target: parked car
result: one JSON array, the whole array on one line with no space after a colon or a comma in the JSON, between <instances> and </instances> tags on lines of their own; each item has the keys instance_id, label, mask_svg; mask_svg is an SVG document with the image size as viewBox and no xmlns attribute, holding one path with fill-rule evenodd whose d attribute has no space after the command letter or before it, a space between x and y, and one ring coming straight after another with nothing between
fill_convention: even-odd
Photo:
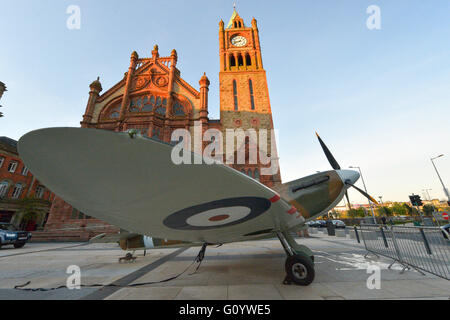
<instances>
[{"instance_id":1,"label":"parked car","mask_svg":"<svg viewBox=\"0 0 450 320\"><path fill-rule=\"evenodd\" d=\"M311 220L313 221L309 221L306 223L309 227L316 228L325 228L326 226L326 222L322 220Z\"/></svg>"},{"instance_id":2,"label":"parked car","mask_svg":"<svg viewBox=\"0 0 450 320\"><path fill-rule=\"evenodd\" d=\"M449 239L450 231L450 224L445 225L440 227L442 231L443 235L445 239Z\"/></svg>"},{"instance_id":3,"label":"parked car","mask_svg":"<svg viewBox=\"0 0 450 320\"><path fill-rule=\"evenodd\" d=\"M332 222L336 229L337 228L345 228L346 226L344 222L340 220L332 220Z\"/></svg>"},{"instance_id":4,"label":"parked car","mask_svg":"<svg viewBox=\"0 0 450 320\"><path fill-rule=\"evenodd\" d=\"M15 228L15 226L9 223L0 223L0 247L4 245L12 245L16 248L22 248L26 243L26 242L30 240L32 236L30 232L24 231L20 231Z\"/></svg>"}]
</instances>

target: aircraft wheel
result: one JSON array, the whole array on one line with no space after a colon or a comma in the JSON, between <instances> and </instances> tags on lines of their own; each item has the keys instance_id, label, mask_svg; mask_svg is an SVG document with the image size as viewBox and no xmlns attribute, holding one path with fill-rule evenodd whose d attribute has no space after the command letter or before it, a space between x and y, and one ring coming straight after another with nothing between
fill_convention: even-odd
<instances>
[{"instance_id":1,"label":"aircraft wheel","mask_svg":"<svg viewBox=\"0 0 450 320\"><path fill-rule=\"evenodd\" d=\"M299 285L306 286L312 283L314 279L315 275L314 264L310 257L304 254L295 254L297 255L289 256L286 260L285 264L285 268L288 278L294 283Z\"/></svg>"}]
</instances>

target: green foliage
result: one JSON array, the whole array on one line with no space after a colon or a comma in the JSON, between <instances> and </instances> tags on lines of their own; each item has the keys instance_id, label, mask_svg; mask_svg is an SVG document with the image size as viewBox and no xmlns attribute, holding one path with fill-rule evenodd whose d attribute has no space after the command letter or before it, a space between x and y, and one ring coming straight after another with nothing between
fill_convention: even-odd
<instances>
[{"instance_id":1,"label":"green foliage","mask_svg":"<svg viewBox=\"0 0 450 320\"><path fill-rule=\"evenodd\" d=\"M385 216L389 217L393 215L393 212L391 208L383 206L376 209L376 212L378 216Z\"/></svg>"},{"instance_id":2,"label":"green foliage","mask_svg":"<svg viewBox=\"0 0 450 320\"><path fill-rule=\"evenodd\" d=\"M398 215L407 215L408 213L408 211L406 207L402 204L395 202L392 206L392 210L393 214Z\"/></svg>"},{"instance_id":3,"label":"green foliage","mask_svg":"<svg viewBox=\"0 0 450 320\"><path fill-rule=\"evenodd\" d=\"M23 220L27 221L32 220L39 216L39 215L47 213L48 207L52 204L49 201L35 198L28 197L21 199L13 200L9 200L9 202L18 205L18 209L16 214L21 214Z\"/></svg>"},{"instance_id":4,"label":"green foliage","mask_svg":"<svg viewBox=\"0 0 450 320\"><path fill-rule=\"evenodd\" d=\"M431 216L434 211L436 211L436 208L432 205L426 204L428 205L424 205L422 209L425 214L425 215L430 216Z\"/></svg>"},{"instance_id":5,"label":"green foliage","mask_svg":"<svg viewBox=\"0 0 450 320\"><path fill-rule=\"evenodd\" d=\"M348 216L353 218L358 217L365 217L365 209L364 211L363 207L358 207L360 208L356 209L353 208L348 211Z\"/></svg>"}]
</instances>

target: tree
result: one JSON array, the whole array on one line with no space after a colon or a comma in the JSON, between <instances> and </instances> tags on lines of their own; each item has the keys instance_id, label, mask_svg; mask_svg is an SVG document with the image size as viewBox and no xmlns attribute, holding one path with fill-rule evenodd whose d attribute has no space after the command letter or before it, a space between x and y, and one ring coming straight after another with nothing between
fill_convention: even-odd
<instances>
[{"instance_id":1,"label":"tree","mask_svg":"<svg viewBox=\"0 0 450 320\"><path fill-rule=\"evenodd\" d=\"M413 211L411 207L406 203L403 203L403 208L404 206L407 214L408 215L412 215Z\"/></svg>"},{"instance_id":2,"label":"tree","mask_svg":"<svg viewBox=\"0 0 450 320\"><path fill-rule=\"evenodd\" d=\"M428 205L424 205L422 209L425 214L425 215L430 216L431 216L434 211L436 211L436 208L432 205L426 204Z\"/></svg>"},{"instance_id":3,"label":"tree","mask_svg":"<svg viewBox=\"0 0 450 320\"><path fill-rule=\"evenodd\" d=\"M358 209L351 208L353 209L348 210L348 216L352 218L359 217L365 217L366 215L366 213L363 207L359 207Z\"/></svg>"},{"instance_id":4,"label":"tree","mask_svg":"<svg viewBox=\"0 0 450 320\"><path fill-rule=\"evenodd\" d=\"M36 220L40 216L47 213L48 209L51 204L49 201L30 197L27 197L22 199L10 200L8 202L18 205L18 210L16 211L16 215L21 216L21 221L27 221Z\"/></svg>"},{"instance_id":5,"label":"tree","mask_svg":"<svg viewBox=\"0 0 450 320\"><path fill-rule=\"evenodd\" d=\"M0 81L0 100L2 97L4 92L7 91L6 87L4 83ZM0 114L0 118L3 117L3 113L1 111ZM2 107L1 104L0 107Z\"/></svg>"},{"instance_id":6,"label":"tree","mask_svg":"<svg viewBox=\"0 0 450 320\"><path fill-rule=\"evenodd\" d=\"M393 215L392 209L388 207L383 206L376 209L378 217L379 216L385 216L389 217Z\"/></svg>"},{"instance_id":7,"label":"tree","mask_svg":"<svg viewBox=\"0 0 450 320\"><path fill-rule=\"evenodd\" d=\"M392 210L394 214L399 215L406 215L407 213L407 209L401 204L396 202L392 206Z\"/></svg>"}]
</instances>

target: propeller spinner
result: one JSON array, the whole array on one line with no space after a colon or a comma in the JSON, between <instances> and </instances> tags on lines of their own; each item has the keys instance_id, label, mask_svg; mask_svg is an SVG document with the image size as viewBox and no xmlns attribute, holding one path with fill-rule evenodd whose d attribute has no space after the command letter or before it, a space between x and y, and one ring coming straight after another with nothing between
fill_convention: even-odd
<instances>
[{"instance_id":1,"label":"propeller spinner","mask_svg":"<svg viewBox=\"0 0 450 320\"><path fill-rule=\"evenodd\" d=\"M322 148L330 164L334 170L341 170L340 166L328 148L320 137L316 131L316 133L317 137ZM379 203L372 197L364 191L354 185L356 181L352 181L352 179L347 179L344 181L347 186L355 188L358 191L364 196L374 203L377 204ZM346 190L345 196L349 205L350 209L351 207L348 193ZM358 176L359 178L359 173Z\"/></svg>"}]
</instances>

